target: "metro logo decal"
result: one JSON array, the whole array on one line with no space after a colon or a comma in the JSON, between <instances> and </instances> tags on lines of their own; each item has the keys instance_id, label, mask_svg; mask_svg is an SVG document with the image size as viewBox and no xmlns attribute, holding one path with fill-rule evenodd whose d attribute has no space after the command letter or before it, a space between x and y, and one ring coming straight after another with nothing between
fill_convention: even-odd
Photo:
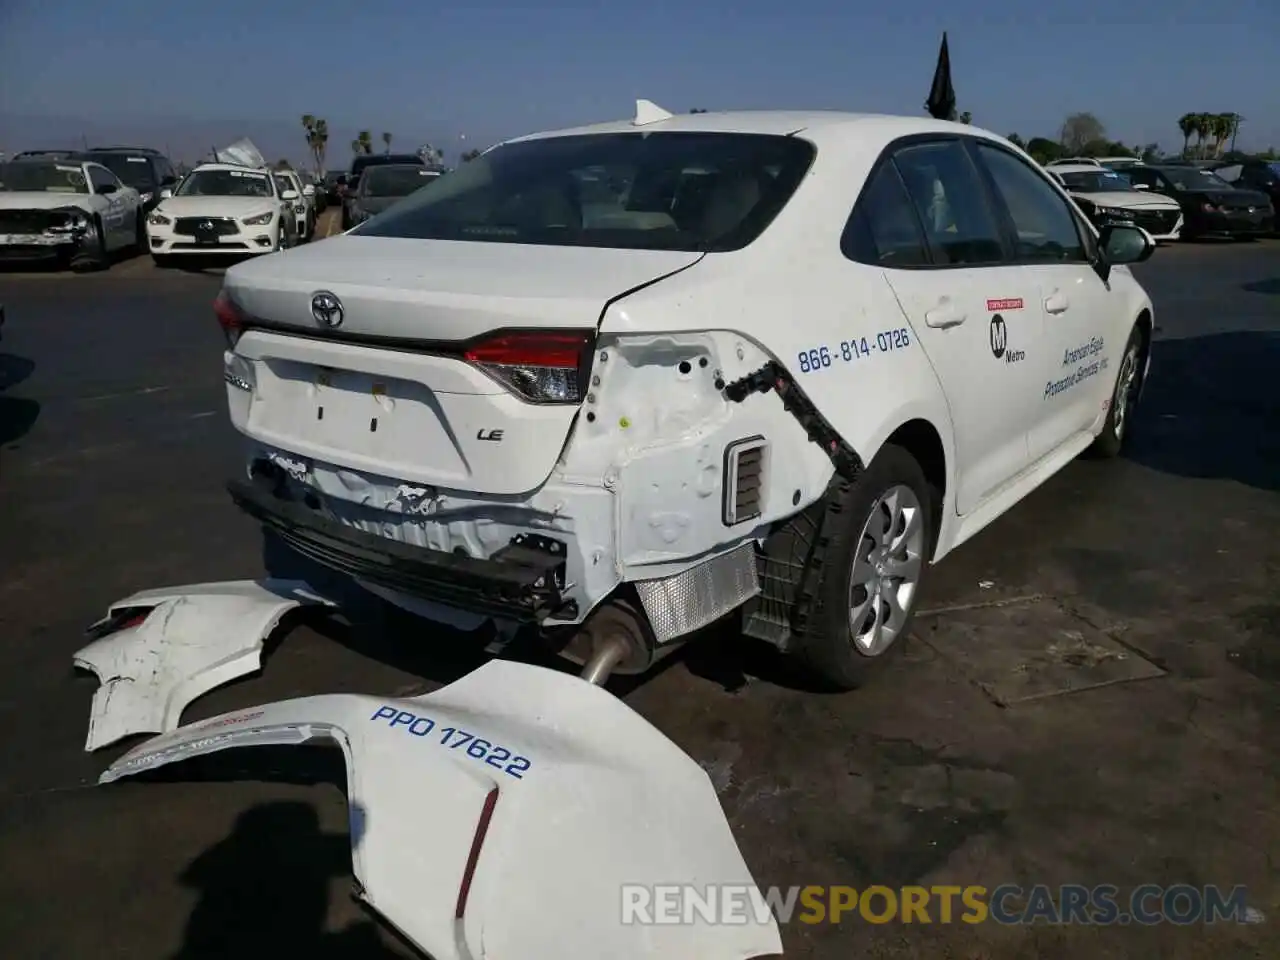
<instances>
[{"instance_id":1,"label":"metro logo decal","mask_svg":"<svg viewBox=\"0 0 1280 960\"><path fill-rule=\"evenodd\" d=\"M1023 309L1024 303L1022 298L1010 298L1006 299L988 299L986 302L988 312L1006 311Z\"/></svg>"}]
</instances>

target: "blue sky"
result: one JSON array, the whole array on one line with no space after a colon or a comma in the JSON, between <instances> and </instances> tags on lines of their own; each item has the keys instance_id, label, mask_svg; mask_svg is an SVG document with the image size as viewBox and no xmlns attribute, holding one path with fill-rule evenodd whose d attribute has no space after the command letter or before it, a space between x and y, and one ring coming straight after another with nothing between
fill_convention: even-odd
<instances>
[{"instance_id":1,"label":"blue sky","mask_svg":"<svg viewBox=\"0 0 1280 960\"><path fill-rule=\"evenodd\" d=\"M941 31L948 30L959 107L996 132L1055 136L1066 113L1095 112L1114 139L1181 146L1175 119L1186 111L1236 111L1244 116L1239 143L1246 148L1280 147L1280 0L1163 0L1081 0L1045 4L1013 0L933 0L839 3L829 0L649 0L642 2L563 0L464 0L455 4L381 0L339 3L328 0L117 0L110 2L0 0L0 151L73 143L81 137L153 143L190 159L242 132L253 137L266 154L304 159L299 116L308 111L330 120L330 167L345 166L356 130L390 131L398 148L432 142L454 157L459 149L532 130L628 116L638 96L673 109L826 108L919 114L929 86Z\"/></svg>"}]
</instances>

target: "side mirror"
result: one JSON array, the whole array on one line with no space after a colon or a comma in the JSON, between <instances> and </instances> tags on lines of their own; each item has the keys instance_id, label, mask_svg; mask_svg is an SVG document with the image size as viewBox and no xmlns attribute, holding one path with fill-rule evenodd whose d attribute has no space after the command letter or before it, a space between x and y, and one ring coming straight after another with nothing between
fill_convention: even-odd
<instances>
[{"instance_id":1,"label":"side mirror","mask_svg":"<svg viewBox=\"0 0 1280 960\"><path fill-rule=\"evenodd\" d=\"M316 193L316 186L309 184L303 187L303 196L310 198L314 197Z\"/></svg>"},{"instance_id":2,"label":"side mirror","mask_svg":"<svg viewBox=\"0 0 1280 960\"><path fill-rule=\"evenodd\" d=\"M298 199L299 195L296 190L289 189L282 192L280 198L286 201L290 201Z\"/></svg>"},{"instance_id":3,"label":"side mirror","mask_svg":"<svg viewBox=\"0 0 1280 960\"><path fill-rule=\"evenodd\" d=\"M1157 246L1149 233L1142 228L1130 225L1117 224L1103 227L1100 232L1099 245L1103 254L1103 260L1106 265L1114 265L1138 263L1149 259Z\"/></svg>"},{"instance_id":4,"label":"side mirror","mask_svg":"<svg viewBox=\"0 0 1280 960\"><path fill-rule=\"evenodd\" d=\"M173 195L173 190L167 187L162 189L159 196L163 199L171 198Z\"/></svg>"},{"instance_id":5,"label":"side mirror","mask_svg":"<svg viewBox=\"0 0 1280 960\"><path fill-rule=\"evenodd\" d=\"M101 195L107 195L116 193L118 189L115 184L105 184L95 191Z\"/></svg>"}]
</instances>

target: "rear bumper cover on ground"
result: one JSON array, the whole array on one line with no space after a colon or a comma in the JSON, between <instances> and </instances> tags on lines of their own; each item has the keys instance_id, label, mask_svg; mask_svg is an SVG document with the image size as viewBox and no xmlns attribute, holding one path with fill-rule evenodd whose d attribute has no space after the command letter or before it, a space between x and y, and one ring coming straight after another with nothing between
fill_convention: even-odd
<instances>
[{"instance_id":1,"label":"rear bumper cover on ground","mask_svg":"<svg viewBox=\"0 0 1280 960\"><path fill-rule=\"evenodd\" d=\"M783 952L777 926L768 909L747 911L744 922L717 922L693 912L686 922L645 925L625 922L625 903L639 891L679 882L701 892L732 891L765 907L704 769L644 719L603 689L553 670L493 660L451 685L412 700L336 695L303 698L231 713L160 736L116 761L100 778L105 783L198 755L240 746L334 741L346 755L354 872L362 898L422 951L439 960L610 958L614 960L741 960Z\"/></svg>"},{"instance_id":2,"label":"rear bumper cover on ground","mask_svg":"<svg viewBox=\"0 0 1280 960\"><path fill-rule=\"evenodd\" d=\"M95 674L102 684L94 695L85 750L93 751L132 735L176 730L184 708L203 693L259 669L264 641L285 614L302 605L330 605L303 583L294 581L248 580L189 585L138 592L111 605L106 616L88 629L94 640L74 655L74 665Z\"/></svg>"},{"instance_id":3,"label":"rear bumper cover on ground","mask_svg":"<svg viewBox=\"0 0 1280 960\"><path fill-rule=\"evenodd\" d=\"M564 545L555 540L514 542L487 559L449 553L401 543L354 528L320 514L302 502L289 498L286 486L261 475L253 481L229 481L228 488L234 502L301 555L360 581L476 613L524 622L538 622L562 609L561 591L565 554Z\"/></svg>"}]
</instances>

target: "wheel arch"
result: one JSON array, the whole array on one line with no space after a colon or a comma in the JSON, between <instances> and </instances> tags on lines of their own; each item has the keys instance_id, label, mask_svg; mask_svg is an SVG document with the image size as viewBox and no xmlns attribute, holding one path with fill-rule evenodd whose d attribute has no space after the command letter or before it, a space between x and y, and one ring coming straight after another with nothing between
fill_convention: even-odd
<instances>
[{"instance_id":1,"label":"wheel arch","mask_svg":"<svg viewBox=\"0 0 1280 960\"><path fill-rule=\"evenodd\" d=\"M931 510L933 514L931 553L936 548L944 515L944 507L949 489L949 464L947 452L940 432L931 421L922 417L915 417L904 422L892 431L884 441L908 452L920 466L930 487Z\"/></svg>"}]
</instances>

